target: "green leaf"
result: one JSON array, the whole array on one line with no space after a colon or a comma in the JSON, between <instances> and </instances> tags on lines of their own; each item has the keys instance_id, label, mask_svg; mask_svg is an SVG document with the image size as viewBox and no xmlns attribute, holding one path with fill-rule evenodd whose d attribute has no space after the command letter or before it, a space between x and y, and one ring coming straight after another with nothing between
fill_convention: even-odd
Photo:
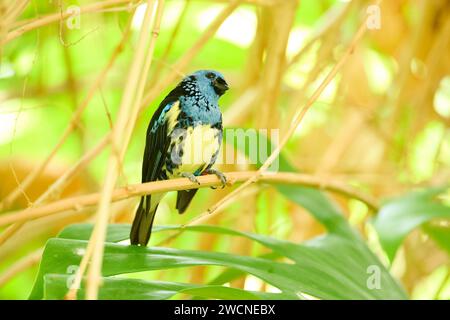
<instances>
[{"instance_id":1,"label":"green leaf","mask_svg":"<svg viewBox=\"0 0 450 320\"><path fill-rule=\"evenodd\" d=\"M295 203L305 208L331 233L339 234L348 238L354 238L356 235L339 209L330 200L326 195L319 191L311 188L296 186L276 185L277 190L286 197Z\"/></svg>"},{"instance_id":2,"label":"green leaf","mask_svg":"<svg viewBox=\"0 0 450 320\"><path fill-rule=\"evenodd\" d=\"M207 252L161 248L146 248L109 243L105 243L105 250L102 274L107 277L122 274L150 270L158 270L193 266L216 265L251 274L280 289L284 296L293 299L303 293L323 299L403 299L407 296L373 254L363 244L335 235L321 237L302 245L265 236L241 232L221 227L207 226L192 226L184 228L177 226L169 226L158 230L182 230L196 232L208 232L247 237L271 249L277 254L291 260L287 262L279 262L264 258L249 257L217 252ZM60 239L51 239L46 246L37 279L30 298L39 299L43 298L44 280L47 274L69 275L78 266L87 244L86 240ZM367 286L367 269L371 266L377 266L380 272L381 290L370 290ZM128 229L118 225L111 225L108 231L118 239L128 235ZM80 226L71 226L69 231L78 230L84 236L89 235L92 226L84 225L84 229ZM220 289L221 294L229 294L227 289ZM67 231L60 235L72 233ZM206 288L199 290L205 292Z\"/></svg>"},{"instance_id":3,"label":"green leaf","mask_svg":"<svg viewBox=\"0 0 450 320\"><path fill-rule=\"evenodd\" d=\"M100 300L106 299L111 300L156 300L169 299L178 294L188 294L194 296L207 298L241 300L259 300L286 299L290 297L281 293L270 293L256 292L214 285L204 285L188 284L173 282L153 281L149 281L138 279L132 279L113 277L102 279L102 286L98 296ZM47 274L44 279L44 299L51 300L63 299L67 292L72 276L56 274ZM85 295L84 280L81 287L77 294L77 299L83 299Z\"/></svg>"},{"instance_id":4,"label":"green leaf","mask_svg":"<svg viewBox=\"0 0 450 320\"><path fill-rule=\"evenodd\" d=\"M83 223L77 224L70 225L64 229L58 234L58 238L70 239L83 240L89 240L93 229L93 225L89 223ZM110 224L107 228L107 233L106 242L118 242L123 241L129 239L130 226L126 224ZM154 226L151 232L158 232L164 230L173 230L173 227L161 226Z\"/></svg>"},{"instance_id":5,"label":"green leaf","mask_svg":"<svg viewBox=\"0 0 450 320\"><path fill-rule=\"evenodd\" d=\"M74 224L67 227L60 232L57 237L66 239L89 240L93 229L93 224L83 223L85 224ZM110 224L107 228L106 242L118 242L129 239L130 225L123 224Z\"/></svg>"},{"instance_id":6,"label":"green leaf","mask_svg":"<svg viewBox=\"0 0 450 320\"><path fill-rule=\"evenodd\" d=\"M221 285L232 281L240 278L241 277L245 276L245 273L239 270L233 269L226 269L212 280L208 284L215 285ZM262 258L271 260L275 260L280 258L281 256L275 253L271 252L271 253L264 254L259 257Z\"/></svg>"},{"instance_id":7,"label":"green leaf","mask_svg":"<svg viewBox=\"0 0 450 320\"><path fill-rule=\"evenodd\" d=\"M380 242L388 257L392 262L399 247L402 243L405 237L414 229L426 222L439 218L450 218L450 207L434 199L438 195L447 189L445 188L433 188L411 193L396 199L391 200L383 205L376 217L373 220L373 224L379 236Z\"/></svg>"},{"instance_id":8,"label":"green leaf","mask_svg":"<svg viewBox=\"0 0 450 320\"><path fill-rule=\"evenodd\" d=\"M230 300L275 300L279 299L288 300L299 299L299 297L287 294L281 293L272 293L252 291L248 291L240 289L216 285L207 285L203 286L199 286L187 289L181 290L180 293L191 294L189 295L207 298Z\"/></svg>"},{"instance_id":9,"label":"green leaf","mask_svg":"<svg viewBox=\"0 0 450 320\"><path fill-rule=\"evenodd\" d=\"M446 226L437 226L429 224L425 224L422 228L424 232L425 232L443 249L448 253L450 254L450 227Z\"/></svg>"},{"instance_id":10,"label":"green leaf","mask_svg":"<svg viewBox=\"0 0 450 320\"><path fill-rule=\"evenodd\" d=\"M102 279L103 283L99 295L99 299L124 300L133 300L137 299L147 300L168 299L182 290L191 286L187 284L151 281L146 281L138 279L115 278L111 277ZM67 292L73 276L58 274L47 274L44 278L44 299L53 300L58 299L63 299ZM85 295L84 283L77 293L77 299L83 299Z\"/></svg>"},{"instance_id":11,"label":"green leaf","mask_svg":"<svg viewBox=\"0 0 450 320\"><path fill-rule=\"evenodd\" d=\"M102 274L107 276L151 270L158 270L203 265L214 265L235 268L252 274L288 292L295 292L299 290L292 278L299 278L294 269L287 264L256 258L239 256L223 253L180 250L165 248L147 248L107 243L105 245L104 260ZM66 274L79 265L88 241L61 239L50 239L47 244L44 252L38 279L32 292L30 299L41 299L43 286L42 280L44 275L49 273Z\"/></svg>"}]
</instances>

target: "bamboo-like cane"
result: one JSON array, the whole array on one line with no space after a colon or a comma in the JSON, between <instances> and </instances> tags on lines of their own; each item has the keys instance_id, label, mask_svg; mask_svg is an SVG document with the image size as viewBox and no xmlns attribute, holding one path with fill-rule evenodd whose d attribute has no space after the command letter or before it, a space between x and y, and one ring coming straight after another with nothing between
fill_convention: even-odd
<instances>
[{"instance_id":1,"label":"bamboo-like cane","mask_svg":"<svg viewBox=\"0 0 450 320\"><path fill-rule=\"evenodd\" d=\"M17 38L25 33L30 31L52 23L58 22L61 18L65 19L71 16L72 13L68 12L56 13L33 19L34 20L29 21L24 25L18 27L14 30L8 33L5 38L0 41L0 45L4 45L12 40ZM102 9L111 7L118 4L122 4L131 2L131 0L106 0L80 7L80 14L89 13L101 11ZM125 11L128 8L124 8Z\"/></svg>"},{"instance_id":2,"label":"bamboo-like cane","mask_svg":"<svg viewBox=\"0 0 450 320\"><path fill-rule=\"evenodd\" d=\"M113 191L118 175L118 170L132 133L129 128L134 126L139 110L144 88L144 84L146 80L153 56L156 41L159 31L159 26L161 22L164 4L163 0L158 1L157 6L152 0L148 0L135 57L130 71L116 122L113 129L112 136L112 145L120 147L119 153L120 157L119 159L111 152L103 188L101 193L95 226L93 233L90 240L93 244L92 257L87 276L86 299L97 299L101 278L101 268L103 259L104 241L106 234L106 229L109 217L109 209ZM150 26L153 10L157 10L152 33L148 32ZM89 260L89 256L85 255L82 260Z\"/></svg>"},{"instance_id":3,"label":"bamboo-like cane","mask_svg":"<svg viewBox=\"0 0 450 320\"><path fill-rule=\"evenodd\" d=\"M377 201L371 197L339 181L322 178L304 174L283 172L273 173L262 172L258 182L263 183L272 183L308 186L329 191L338 193L348 197L357 199L365 203L373 210L378 210ZM100 193L94 193L63 199L26 210L9 212L0 216L0 226L8 225L16 222L27 221L61 212L72 210L78 210L88 207L97 205L100 197ZM222 182L214 175L207 175L198 177L200 185L191 182L187 179L183 178L152 182L127 186L114 190L111 200L118 201L142 195L167 192L172 191L186 190L216 186L220 186ZM257 173L257 171L242 171L225 173L230 185L247 180Z\"/></svg>"}]
</instances>

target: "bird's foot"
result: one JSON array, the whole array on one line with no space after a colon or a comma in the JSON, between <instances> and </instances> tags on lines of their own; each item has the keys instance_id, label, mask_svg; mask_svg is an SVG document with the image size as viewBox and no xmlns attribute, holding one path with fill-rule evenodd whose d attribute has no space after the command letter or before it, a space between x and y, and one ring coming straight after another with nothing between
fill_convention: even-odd
<instances>
[{"instance_id":1,"label":"bird's foot","mask_svg":"<svg viewBox=\"0 0 450 320\"><path fill-rule=\"evenodd\" d=\"M217 176L220 180L222 184L221 189L225 188L227 182L227 178L226 177L221 171L214 169L209 169L204 172L207 174L213 174ZM218 188L213 186L212 189L216 189Z\"/></svg>"},{"instance_id":2,"label":"bird's foot","mask_svg":"<svg viewBox=\"0 0 450 320\"><path fill-rule=\"evenodd\" d=\"M200 183L195 175L189 172L183 172L179 175L182 177L187 178L192 182L197 184L200 185Z\"/></svg>"}]
</instances>

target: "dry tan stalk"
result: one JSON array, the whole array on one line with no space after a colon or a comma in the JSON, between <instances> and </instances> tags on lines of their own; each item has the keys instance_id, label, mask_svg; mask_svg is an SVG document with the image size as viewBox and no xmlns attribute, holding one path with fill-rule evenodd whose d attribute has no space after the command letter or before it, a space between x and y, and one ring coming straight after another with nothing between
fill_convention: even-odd
<instances>
[{"instance_id":1,"label":"dry tan stalk","mask_svg":"<svg viewBox=\"0 0 450 320\"><path fill-rule=\"evenodd\" d=\"M76 300L77 298L77 293L80 287L82 279L88 265L89 259L92 255L94 246L94 241L89 241L86 248L83 258L80 263L80 265L75 274L73 280L72 284L65 296L64 299L67 300Z\"/></svg>"},{"instance_id":2,"label":"dry tan stalk","mask_svg":"<svg viewBox=\"0 0 450 320\"><path fill-rule=\"evenodd\" d=\"M267 170L267 169L279 155L282 149L295 131L312 105L319 97L323 91L333 79L342 67L352 53L356 45L365 33L367 30L367 26L366 21L364 21L355 35L352 40L346 51L327 76L315 91L302 108L301 107L295 115L288 131L283 137L278 146L266 160L256 174L216 204L208 209L208 211L201 216L211 215L213 213L225 203L229 201L249 185L255 182L259 179L261 173Z\"/></svg>"},{"instance_id":3,"label":"dry tan stalk","mask_svg":"<svg viewBox=\"0 0 450 320\"><path fill-rule=\"evenodd\" d=\"M413 104L412 109L417 111L418 115L424 114L425 110L422 109L430 104L426 103L427 96L428 97L435 92L439 85L441 79L446 76L446 71L442 67L442 53L450 53L449 37L450 39L450 18L448 18L436 34L436 38L429 51L425 63L428 68L428 79L421 88L421 90L416 93L416 97L412 103ZM423 119L423 116L418 116L418 119Z\"/></svg>"},{"instance_id":4,"label":"dry tan stalk","mask_svg":"<svg viewBox=\"0 0 450 320\"><path fill-rule=\"evenodd\" d=\"M288 40L294 19L298 2L295 0L287 0L282 3L273 9L267 9L267 17L269 28L269 33L266 45L266 55L264 67L259 81L260 85L259 91L260 106L257 110L257 115L260 119L259 124L266 129L271 129L276 127L278 122L278 113L275 107L279 96L283 74L285 70L286 58L286 51Z\"/></svg>"},{"instance_id":5,"label":"dry tan stalk","mask_svg":"<svg viewBox=\"0 0 450 320\"><path fill-rule=\"evenodd\" d=\"M152 36L150 47L148 50L148 57L145 61L145 65L143 67L144 72L136 90L136 96L139 98L134 100L132 110L133 110L127 123L124 136L124 142L121 149L119 154L121 159L123 159L127 150L126 146L128 146L140 110L141 97L143 97L145 85L153 58L153 54L157 37L158 37L160 30L160 22L161 24L163 6L164 5L160 4L165 2L158 2L158 6L156 14L157 19L156 19L153 27Z\"/></svg>"},{"instance_id":6,"label":"dry tan stalk","mask_svg":"<svg viewBox=\"0 0 450 320\"><path fill-rule=\"evenodd\" d=\"M0 42L0 45L3 45L27 32L52 23L58 22L61 18L65 19L71 15L71 13L67 12L62 13L62 16L59 12L52 14L46 16L33 19L25 24L8 33L6 37ZM96 12L102 9L119 4L131 2L133 0L107 0L80 7L80 13L84 14L85 13Z\"/></svg>"},{"instance_id":7,"label":"dry tan stalk","mask_svg":"<svg viewBox=\"0 0 450 320\"><path fill-rule=\"evenodd\" d=\"M128 144L134 124L137 117L149 68L152 60L156 39L158 35L164 4L164 0L159 0L156 9L155 4L152 0L148 0L135 57L130 71L115 126L112 135L113 144L121 147L120 154L124 154ZM101 269L103 258L104 242L106 235L106 229L109 218L109 210L113 191L118 175L119 164L121 160L112 154L110 156L103 189L101 193L95 226L90 240L93 244L92 254L92 258L87 275L86 299L91 300L97 299L101 278ZM148 34L153 10L157 11L152 33ZM88 260L89 256L85 255L82 260Z\"/></svg>"},{"instance_id":8,"label":"dry tan stalk","mask_svg":"<svg viewBox=\"0 0 450 320\"><path fill-rule=\"evenodd\" d=\"M2 23L7 26L11 24L15 19L17 19L29 3L29 0L23 0L12 4L9 8L8 12L7 10L5 21Z\"/></svg>"},{"instance_id":9,"label":"dry tan stalk","mask_svg":"<svg viewBox=\"0 0 450 320\"><path fill-rule=\"evenodd\" d=\"M7 240L10 238L23 226L24 222L19 222L21 223L16 223L10 226L0 234L0 245L1 245Z\"/></svg>"},{"instance_id":10,"label":"dry tan stalk","mask_svg":"<svg viewBox=\"0 0 450 320\"><path fill-rule=\"evenodd\" d=\"M152 78L151 87L158 80L161 72L163 68L164 64L167 60L170 52L175 43L175 41L179 33L179 31L186 17L191 0L186 0L183 8L181 13L178 18L175 26L170 37L168 44L165 48L162 54L158 59L159 63L157 63L155 70L151 78Z\"/></svg>"},{"instance_id":11,"label":"dry tan stalk","mask_svg":"<svg viewBox=\"0 0 450 320\"><path fill-rule=\"evenodd\" d=\"M43 250L39 249L29 254L20 260L18 261L2 274L0 276L0 288L4 285L11 279L18 274L22 272L32 266L38 263L41 259Z\"/></svg>"},{"instance_id":12,"label":"dry tan stalk","mask_svg":"<svg viewBox=\"0 0 450 320\"><path fill-rule=\"evenodd\" d=\"M303 174L282 172L274 173L262 172L258 182L263 183L295 185L307 186L340 194L348 197L357 199L365 203L372 209L376 211L378 207L377 201L355 189L341 182ZM4 226L17 222L26 221L70 210L80 210L98 204L100 196L99 192L80 196L62 199L54 202L26 210L9 212L0 216L0 226ZM221 185L220 180L214 175L206 175L198 178L200 185L191 182L184 178L152 182L141 184L132 185L116 189L112 195L112 201L118 201L134 197L148 194L161 193L172 191L187 190ZM239 182L246 181L257 173L257 171L242 171L225 173L230 185Z\"/></svg>"},{"instance_id":13,"label":"dry tan stalk","mask_svg":"<svg viewBox=\"0 0 450 320\"><path fill-rule=\"evenodd\" d=\"M24 24L18 27L14 30L8 33L4 40L0 44L3 45L27 32L52 23L58 22L61 18L60 13L57 13L29 20ZM80 7L80 13L107 12L113 12L113 9L105 9L113 6L119 4L137 2L133 4L133 7L136 7L137 3L143 2L143 0L107 0ZM242 1L250 4L266 6L273 6L276 2L281 0L242 0ZM130 6L116 8L114 8L114 12L120 9L124 11L130 10ZM70 16L70 13L64 12L63 15L63 20Z\"/></svg>"},{"instance_id":14,"label":"dry tan stalk","mask_svg":"<svg viewBox=\"0 0 450 320\"><path fill-rule=\"evenodd\" d=\"M50 200L57 199L59 195L64 189L72 180L76 174L84 169L107 145L110 137L110 135L108 135L102 139L77 162L54 182L35 202L35 204L45 203Z\"/></svg>"},{"instance_id":15,"label":"dry tan stalk","mask_svg":"<svg viewBox=\"0 0 450 320\"><path fill-rule=\"evenodd\" d=\"M339 26L352 7L356 4L356 1L352 1L344 4L339 3L339 7L333 7L326 12L323 17L317 31L313 34L306 44L292 57L286 65L286 69L290 68L294 64L302 57L304 53L308 51L312 46L315 43L326 36L337 31Z\"/></svg>"},{"instance_id":16,"label":"dry tan stalk","mask_svg":"<svg viewBox=\"0 0 450 320\"><path fill-rule=\"evenodd\" d=\"M430 36L427 31L431 17L430 14L435 3L425 0L420 0L418 6L418 11L420 14L419 23L414 26L411 33L409 41L411 44L404 49L400 54L398 72L395 76L394 82L396 84L390 88L388 93L383 98L379 105L387 105L392 106L393 114L388 121L389 131L394 131L398 126L400 115L403 110L401 106L404 102L404 97L410 95L408 84L411 79L410 65L415 56L420 56L420 51L424 49L424 44L428 43L427 38Z\"/></svg>"},{"instance_id":17,"label":"dry tan stalk","mask_svg":"<svg viewBox=\"0 0 450 320\"><path fill-rule=\"evenodd\" d=\"M364 118L360 113L352 113L347 118L344 126L337 133L319 161L317 166L316 173L321 175L330 173L334 168L340 161L343 156L350 145L356 134L358 134L365 123Z\"/></svg>"},{"instance_id":18,"label":"dry tan stalk","mask_svg":"<svg viewBox=\"0 0 450 320\"><path fill-rule=\"evenodd\" d=\"M326 35L325 33L320 40L322 41L317 53L316 63L306 77L305 84L299 89L298 89L296 94L294 94L288 107L288 115L285 119L292 119L298 111L298 101L304 101L308 88L313 85L323 71L324 67L328 65L328 61L334 61L333 56L333 50L336 44L336 40L339 36L338 32L339 28L331 28ZM306 53L306 46L305 50L299 52L297 58L300 58L301 54ZM291 59L291 63L293 62Z\"/></svg>"},{"instance_id":19,"label":"dry tan stalk","mask_svg":"<svg viewBox=\"0 0 450 320\"><path fill-rule=\"evenodd\" d=\"M29 221L14 235L0 247L0 261L6 257L10 257L19 250L44 239L55 235L55 233L70 224L83 222L92 223L94 219L95 207L87 207L80 210L67 211ZM115 202L111 212L115 214L117 210L123 212L125 211L124 207L134 206L135 202L132 198L124 201Z\"/></svg>"},{"instance_id":20,"label":"dry tan stalk","mask_svg":"<svg viewBox=\"0 0 450 320\"><path fill-rule=\"evenodd\" d=\"M245 76L240 85L242 90L236 94L241 97L242 93L247 91L250 87L254 87L255 89L259 86L260 72L263 68L264 49L267 45L267 37L268 33L267 26L264 22L265 18L264 12L266 12L263 7L259 10L257 10L257 23L256 32L251 46L248 51L248 55L246 64L243 73Z\"/></svg>"}]
</instances>

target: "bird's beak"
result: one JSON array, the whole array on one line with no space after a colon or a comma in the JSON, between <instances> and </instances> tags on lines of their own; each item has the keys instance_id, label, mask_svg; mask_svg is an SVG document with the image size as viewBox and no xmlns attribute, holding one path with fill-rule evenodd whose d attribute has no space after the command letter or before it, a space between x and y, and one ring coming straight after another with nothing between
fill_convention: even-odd
<instances>
[{"instance_id":1,"label":"bird's beak","mask_svg":"<svg viewBox=\"0 0 450 320\"><path fill-rule=\"evenodd\" d=\"M222 79L221 78L217 78L213 81L213 85L216 92L220 95L224 94L229 88L228 84Z\"/></svg>"}]
</instances>

